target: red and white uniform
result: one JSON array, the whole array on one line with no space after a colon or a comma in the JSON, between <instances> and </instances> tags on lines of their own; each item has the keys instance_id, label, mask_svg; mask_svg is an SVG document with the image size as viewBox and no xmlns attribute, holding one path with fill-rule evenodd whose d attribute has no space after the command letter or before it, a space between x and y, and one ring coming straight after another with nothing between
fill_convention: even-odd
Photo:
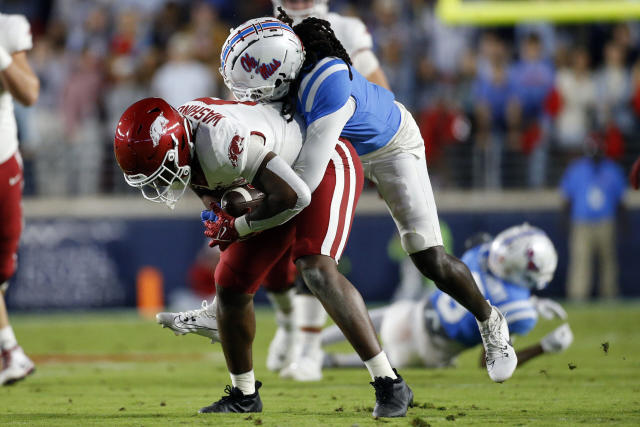
<instances>
[{"instance_id":1,"label":"red and white uniform","mask_svg":"<svg viewBox=\"0 0 640 427\"><path fill-rule=\"evenodd\" d=\"M265 156L271 151L281 157L287 164L292 165L298 155L305 137L305 130L301 121L296 119L288 123L280 114L281 104L261 105L220 100L213 98L200 98L184 104L178 108L179 112L189 118L195 130L195 152L207 182L207 188L214 189L228 188L244 178L248 183L252 180Z\"/></svg>"},{"instance_id":2,"label":"red and white uniform","mask_svg":"<svg viewBox=\"0 0 640 427\"><path fill-rule=\"evenodd\" d=\"M249 239L235 242L222 252L215 274L217 284L247 293L255 293L262 282L272 292L278 287L291 283L290 264L301 256L321 254L331 257L338 262L348 239L357 201L362 190L363 176L362 166L353 147L347 141L336 141L336 145L322 182L313 193L310 205L291 220L279 226L264 231ZM197 126L195 137L195 149L197 157L210 189L226 188L243 180L251 181L267 153L271 151L280 156L290 165L294 164L304 140L305 132L302 122L296 119L288 123L280 114L281 103L264 104L240 103L218 100L211 98L201 98L178 107L179 111L191 119L193 126Z\"/></svg>"},{"instance_id":3,"label":"red and white uniform","mask_svg":"<svg viewBox=\"0 0 640 427\"><path fill-rule=\"evenodd\" d=\"M0 193L3 197L0 197L0 232L0 285L12 276L15 270L19 238L22 228L22 215L21 204L23 183L22 178L22 162L18 149L17 128L13 108L12 95L4 89L0 80ZM32 41L29 24L25 17L20 15L8 15L0 13L0 44L9 54L32 49Z\"/></svg>"}]
</instances>

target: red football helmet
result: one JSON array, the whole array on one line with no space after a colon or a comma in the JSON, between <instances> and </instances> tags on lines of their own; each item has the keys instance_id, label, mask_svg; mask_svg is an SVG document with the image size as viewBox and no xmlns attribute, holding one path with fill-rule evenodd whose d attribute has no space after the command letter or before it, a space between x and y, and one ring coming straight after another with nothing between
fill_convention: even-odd
<instances>
[{"instance_id":1,"label":"red football helmet","mask_svg":"<svg viewBox=\"0 0 640 427\"><path fill-rule=\"evenodd\" d=\"M189 184L191 177L190 164L193 152L192 133L189 121L162 98L145 98L131 105L121 116L116 129L114 141L114 150L117 162L123 171L126 182L133 187L140 188L144 197L150 201L164 203L172 209L182 196Z\"/></svg>"}]
</instances>

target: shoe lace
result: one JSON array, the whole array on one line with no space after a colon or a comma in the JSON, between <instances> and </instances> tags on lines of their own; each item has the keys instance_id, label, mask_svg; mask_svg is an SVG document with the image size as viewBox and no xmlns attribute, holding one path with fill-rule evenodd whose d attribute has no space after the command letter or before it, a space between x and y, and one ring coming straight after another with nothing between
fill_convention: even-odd
<instances>
[{"instance_id":1,"label":"shoe lace","mask_svg":"<svg viewBox=\"0 0 640 427\"><path fill-rule=\"evenodd\" d=\"M222 397L219 402L225 402L231 400L236 400L240 399L244 397L244 395L240 389L236 387L232 387L231 385L226 385L224 391L227 395Z\"/></svg>"},{"instance_id":2,"label":"shoe lace","mask_svg":"<svg viewBox=\"0 0 640 427\"><path fill-rule=\"evenodd\" d=\"M488 361L508 355L506 351L508 347L502 343L505 341L502 335L501 324L499 320L492 322L488 322L487 326L481 329L481 334L486 346L486 360Z\"/></svg>"},{"instance_id":3,"label":"shoe lace","mask_svg":"<svg viewBox=\"0 0 640 427\"><path fill-rule=\"evenodd\" d=\"M380 403L384 403L388 401L393 395L393 386L394 382L391 378L387 377L376 377L373 382L369 383L374 387L375 391L376 401Z\"/></svg>"},{"instance_id":4,"label":"shoe lace","mask_svg":"<svg viewBox=\"0 0 640 427\"><path fill-rule=\"evenodd\" d=\"M202 317L215 318L215 315L211 311L215 304L208 304L206 300L203 300L200 309L189 310L181 313L181 317L187 320L191 319L193 322L197 318Z\"/></svg>"}]
</instances>

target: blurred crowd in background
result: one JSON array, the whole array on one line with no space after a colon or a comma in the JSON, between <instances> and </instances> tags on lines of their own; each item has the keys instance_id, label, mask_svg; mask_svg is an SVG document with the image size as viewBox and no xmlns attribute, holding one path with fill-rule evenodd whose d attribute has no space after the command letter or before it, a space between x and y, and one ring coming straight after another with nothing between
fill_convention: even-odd
<instances>
[{"instance_id":1,"label":"blurred crowd in background","mask_svg":"<svg viewBox=\"0 0 640 427\"><path fill-rule=\"evenodd\" d=\"M375 50L397 98L414 113L426 142L429 171L435 188L556 188L568 161L582 154L586 146L597 145L626 169L640 151L637 120L640 113L640 24L629 23L558 26L546 23L525 24L493 28L447 26L435 15L433 0L331 0L331 10L362 18L373 37ZM270 0L237 1L223 0L193 1L143 0L86 1L82 0L0 0L2 13L23 13L30 20L35 43L29 59L41 82L40 100L32 109L16 107L26 175L25 194L55 196L124 193L129 191L115 162L112 151L113 135L117 120L128 105L145 96L161 96L175 106L199 96L230 97L218 74L219 51L231 28L252 17L270 15L273 10Z\"/></svg>"}]
</instances>

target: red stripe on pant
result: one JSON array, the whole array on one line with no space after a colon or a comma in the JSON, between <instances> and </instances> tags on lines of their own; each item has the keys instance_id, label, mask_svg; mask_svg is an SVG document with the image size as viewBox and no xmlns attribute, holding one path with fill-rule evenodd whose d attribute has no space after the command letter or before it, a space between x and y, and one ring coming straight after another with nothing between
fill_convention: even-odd
<instances>
[{"instance_id":1,"label":"red stripe on pant","mask_svg":"<svg viewBox=\"0 0 640 427\"><path fill-rule=\"evenodd\" d=\"M22 209L21 205L23 184L22 165L20 155L17 151L13 156L0 165L0 215L0 284L6 281L14 274L16 267L17 254L20 236L22 229Z\"/></svg>"},{"instance_id":2,"label":"red stripe on pant","mask_svg":"<svg viewBox=\"0 0 640 427\"><path fill-rule=\"evenodd\" d=\"M342 161L342 168L344 172L344 186L340 203L339 211L340 213L336 234L331 249L331 257L335 259L339 259L341 254L338 254L338 249L343 236L346 231L345 226L350 189L353 184L351 183L350 168L348 160L348 153L341 146L337 145L336 149ZM335 173L339 173L340 168L338 167Z\"/></svg>"}]
</instances>

